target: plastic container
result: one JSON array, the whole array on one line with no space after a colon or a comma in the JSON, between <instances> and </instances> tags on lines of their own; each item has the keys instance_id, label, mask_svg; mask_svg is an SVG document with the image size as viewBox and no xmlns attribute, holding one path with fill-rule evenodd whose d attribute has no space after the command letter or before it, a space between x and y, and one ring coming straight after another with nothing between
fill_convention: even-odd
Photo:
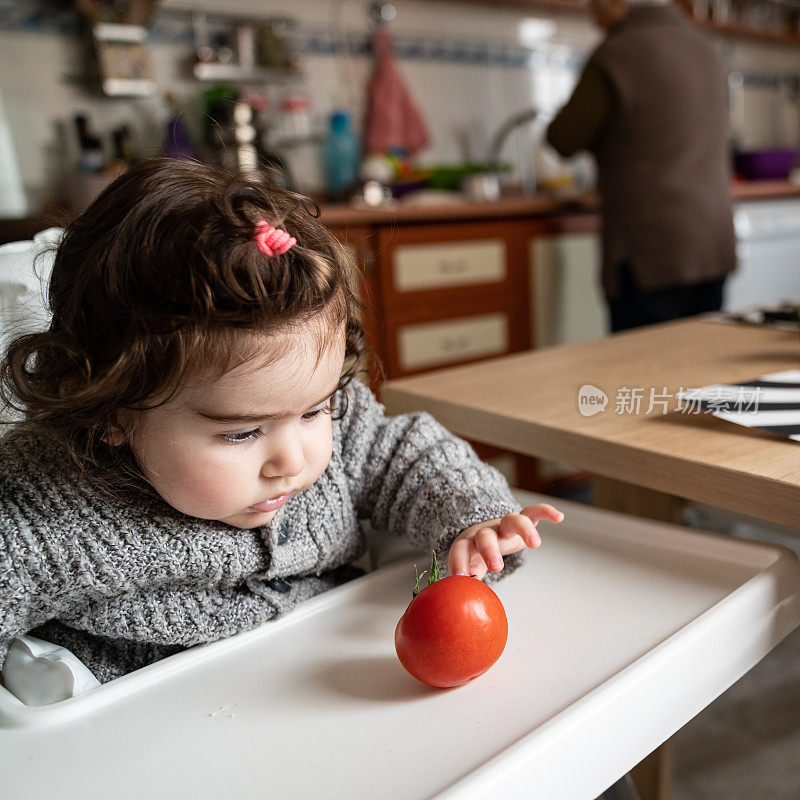
<instances>
[{"instance_id":1,"label":"plastic container","mask_svg":"<svg viewBox=\"0 0 800 800\"><path fill-rule=\"evenodd\" d=\"M301 193L308 195L317 195L325 192L325 172L323 162L321 140L313 139L295 141L278 148L277 152L284 158L290 172L294 188Z\"/></svg>"},{"instance_id":2,"label":"plastic container","mask_svg":"<svg viewBox=\"0 0 800 800\"><path fill-rule=\"evenodd\" d=\"M353 187L358 178L360 155L360 147L358 139L353 129L351 116L347 113L339 111L332 114L330 120L330 127L324 146L324 159L326 171L327 187L330 198L335 201L341 200L349 189Z\"/></svg>"},{"instance_id":3,"label":"plastic container","mask_svg":"<svg viewBox=\"0 0 800 800\"><path fill-rule=\"evenodd\" d=\"M287 164L293 188L303 194L316 196L324 194L327 186L326 171L323 161L323 134L312 120L309 103L305 97L294 94L284 98L280 105L280 112L277 116L270 135L273 148Z\"/></svg>"},{"instance_id":4,"label":"plastic container","mask_svg":"<svg viewBox=\"0 0 800 800\"><path fill-rule=\"evenodd\" d=\"M734 153L734 166L736 173L748 180L786 180L797 162L800 151L791 148L777 149L771 149L744 151Z\"/></svg>"},{"instance_id":5,"label":"plastic container","mask_svg":"<svg viewBox=\"0 0 800 800\"><path fill-rule=\"evenodd\" d=\"M309 102L305 97L298 95L289 95L282 100L280 106L280 114L275 135L275 139L280 143L301 140L307 140L313 136Z\"/></svg>"}]
</instances>

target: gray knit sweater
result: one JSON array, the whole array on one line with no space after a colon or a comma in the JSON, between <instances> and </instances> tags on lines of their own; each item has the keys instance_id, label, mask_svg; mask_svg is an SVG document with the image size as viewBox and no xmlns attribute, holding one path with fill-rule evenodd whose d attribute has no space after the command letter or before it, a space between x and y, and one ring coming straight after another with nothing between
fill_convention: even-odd
<instances>
[{"instance_id":1,"label":"gray knit sweater","mask_svg":"<svg viewBox=\"0 0 800 800\"><path fill-rule=\"evenodd\" d=\"M71 649L102 683L193 645L217 640L254 627L353 576L346 566L365 552L366 542L357 522L365 518L375 529L404 538L421 548L435 548L444 566L450 543L460 531L480 521L520 509L499 472L481 463L468 445L448 433L425 413L387 418L369 390L355 382L346 389L349 401L343 417L333 422L333 456L326 471L311 488L291 498L273 522L250 531L182 515L153 492L130 493L112 502L73 468L55 443L35 434L14 429L0 440L0 665L14 636L28 632ZM519 555L506 558L506 573L520 563ZM342 409L341 392L335 404Z\"/></svg>"}]
</instances>

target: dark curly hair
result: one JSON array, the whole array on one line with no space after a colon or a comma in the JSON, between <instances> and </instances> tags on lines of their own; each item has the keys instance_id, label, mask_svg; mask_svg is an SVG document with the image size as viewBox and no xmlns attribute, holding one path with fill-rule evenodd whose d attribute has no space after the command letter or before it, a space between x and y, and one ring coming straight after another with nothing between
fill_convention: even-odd
<instances>
[{"instance_id":1,"label":"dark curly hair","mask_svg":"<svg viewBox=\"0 0 800 800\"><path fill-rule=\"evenodd\" d=\"M367 354L354 263L346 248L318 221L318 209L304 197L283 191L253 177L234 176L200 163L157 158L136 163L120 176L68 227L56 253L47 296L52 318L48 331L19 336L11 342L0 367L0 395L6 406L24 414L21 423L60 441L78 466L108 479L110 487L141 478L128 446L109 447L109 440L129 440L118 419L122 410L147 410L167 401L187 377L211 367L221 373L257 353L242 353L242 332L273 333L292 325L319 320L325 323L319 335L343 325L346 333L346 359L340 387L345 385L364 365ZM254 224L262 219L289 232L298 242L286 254L268 257L253 243ZM109 459L122 470L107 470Z\"/></svg>"}]
</instances>

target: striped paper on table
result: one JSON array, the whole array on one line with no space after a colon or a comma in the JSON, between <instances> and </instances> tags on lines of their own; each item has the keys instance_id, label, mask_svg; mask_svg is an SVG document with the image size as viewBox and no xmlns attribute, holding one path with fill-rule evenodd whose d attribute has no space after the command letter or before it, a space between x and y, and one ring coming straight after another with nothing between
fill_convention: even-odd
<instances>
[{"instance_id":1,"label":"striped paper on table","mask_svg":"<svg viewBox=\"0 0 800 800\"><path fill-rule=\"evenodd\" d=\"M682 401L695 404L701 409L717 417L743 426L760 429L795 440L800 442L800 368L770 374L753 380L737 384L720 384L681 392L678 396Z\"/></svg>"}]
</instances>

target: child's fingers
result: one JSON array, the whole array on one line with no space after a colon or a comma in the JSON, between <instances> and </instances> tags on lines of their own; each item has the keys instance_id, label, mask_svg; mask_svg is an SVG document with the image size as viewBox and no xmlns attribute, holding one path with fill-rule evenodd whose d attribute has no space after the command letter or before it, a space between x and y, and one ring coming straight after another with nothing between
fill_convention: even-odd
<instances>
[{"instance_id":1,"label":"child's fingers","mask_svg":"<svg viewBox=\"0 0 800 800\"><path fill-rule=\"evenodd\" d=\"M563 518L563 514L552 506L545 504L535 504L524 509L518 514L508 514L498 520L491 520L475 526L463 532L453 543L448 554L448 572L452 575L474 575L482 579L487 571L500 572L503 568L503 554L510 554L526 548L535 548L541 546L541 538L536 528L536 523L541 519L548 519L559 523Z\"/></svg>"},{"instance_id":2,"label":"child's fingers","mask_svg":"<svg viewBox=\"0 0 800 800\"><path fill-rule=\"evenodd\" d=\"M448 558L448 570L450 575L470 575L481 579L485 576L487 569L482 557L476 550L473 537L456 540L451 547Z\"/></svg>"},{"instance_id":3,"label":"child's fingers","mask_svg":"<svg viewBox=\"0 0 800 800\"><path fill-rule=\"evenodd\" d=\"M499 534L504 539L511 539L515 536L519 536L526 547L533 548L540 546L541 540L534 522L528 517L521 514L509 514L501 519L499 526Z\"/></svg>"},{"instance_id":4,"label":"child's fingers","mask_svg":"<svg viewBox=\"0 0 800 800\"><path fill-rule=\"evenodd\" d=\"M469 539L461 538L455 540L450 548L448 556L448 571L450 575L469 575L471 555L470 549L471 543Z\"/></svg>"},{"instance_id":5,"label":"child's fingers","mask_svg":"<svg viewBox=\"0 0 800 800\"><path fill-rule=\"evenodd\" d=\"M541 519L547 519L556 523L561 522L564 518L564 514L553 506L548 504L534 504L523 509L520 513L530 519L535 523Z\"/></svg>"},{"instance_id":6,"label":"child's fingers","mask_svg":"<svg viewBox=\"0 0 800 800\"><path fill-rule=\"evenodd\" d=\"M489 570L493 572L498 572L502 570L503 566L503 560L501 554L496 531L490 528L483 528L476 533L474 538L476 549Z\"/></svg>"}]
</instances>

